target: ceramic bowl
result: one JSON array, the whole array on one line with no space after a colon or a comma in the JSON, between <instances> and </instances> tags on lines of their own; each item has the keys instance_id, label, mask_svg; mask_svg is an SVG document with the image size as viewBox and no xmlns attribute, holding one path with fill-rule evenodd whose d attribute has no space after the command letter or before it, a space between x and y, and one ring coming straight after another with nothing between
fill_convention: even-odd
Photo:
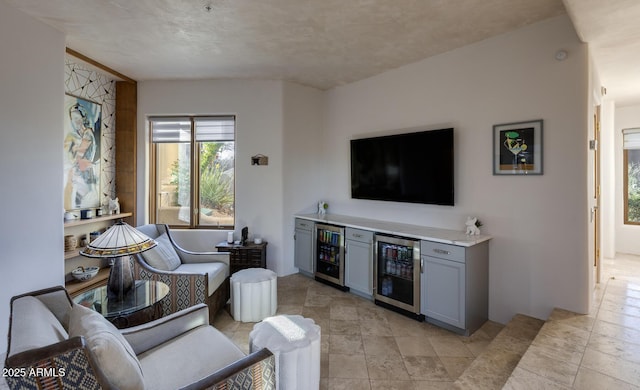
<instances>
[{"instance_id":1,"label":"ceramic bowl","mask_svg":"<svg viewBox=\"0 0 640 390\"><path fill-rule=\"evenodd\" d=\"M91 267L79 267L75 269L71 272L73 277L77 280L81 281L85 281L91 279L96 276L100 268L98 267L93 266Z\"/></svg>"}]
</instances>

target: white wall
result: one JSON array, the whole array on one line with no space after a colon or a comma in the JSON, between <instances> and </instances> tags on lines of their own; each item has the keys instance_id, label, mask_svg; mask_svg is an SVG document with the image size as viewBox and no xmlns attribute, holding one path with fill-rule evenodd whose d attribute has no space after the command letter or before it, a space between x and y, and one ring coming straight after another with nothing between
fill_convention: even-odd
<instances>
[{"instance_id":1,"label":"white wall","mask_svg":"<svg viewBox=\"0 0 640 390\"><path fill-rule=\"evenodd\" d=\"M637 239L640 232L640 226L634 225L625 225L623 212L624 204L623 200L625 196L623 190L623 153L621 152L616 154L615 162L616 182L616 201L616 231L615 235L616 245L616 252L634 254L640 255L640 240ZM615 150L622 151L622 128L640 127L640 105L631 106L617 107L615 113L615 128L614 132L615 146Z\"/></svg>"},{"instance_id":2,"label":"white wall","mask_svg":"<svg viewBox=\"0 0 640 390\"><path fill-rule=\"evenodd\" d=\"M323 191L324 185L322 164L323 160L322 140L323 130L324 95L322 91L292 83L285 83L283 104L284 112L284 133L283 142L284 148L283 168L284 188L282 201L283 215L283 273L288 274L296 272L298 268L294 268L294 250L293 245L294 222L293 215L297 213L310 213L317 210L317 203L320 199L318 194Z\"/></svg>"},{"instance_id":3,"label":"white wall","mask_svg":"<svg viewBox=\"0 0 640 390\"><path fill-rule=\"evenodd\" d=\"M0 260L0 351L5 352L11 296L30 291L64 284L63 235L63 177L64 63L65 43L63 34L31 18L0 1L0 51L2 58L0 65L0 131L2 137L0 144L0 179L2 186L0 193L0 203L3 207L0 223L0 246L2 253Z\"/></svg>"},{"instance_id":4,"label":"white wall","mask_svg":"<svg viewBox=\"0 0 640 390\"><path fill-rule=\"evenodd\" d=\"M258 235L269 242L267 252L267 266L278 273L282 273L283 233L283 141L283 106L283 83L278 81L205 80L187 81L146 81L138 83L138 156L148 156L148 128L146 117L154 115L192 114L236 114L236 161L235 170L236 212L235 235L239 238L242 227L248 226L250 236ZM179 234L181 242L204 243L210 237L210 251L219 242L226 239L226 233L209 232L186 232ZM148 190L139 197L138 209L142 210L137 224L148 222ZM148 157L139 158L138 188L146 188L145 176ZM265 166L252 166L250 156L260 153L269 157L269 164ZM196 248L190 244L185 244L190 248ZM189 239L190 234L196 238Z\"/></svg>"},{"instance_id":5,"label":"white wall","mask_svg":"<svg viewBox=\"0 0 640 390\"><path fill-rule=\"evenodd\" d=\"M622 198L618 198L618 194L616 191L616 182L620 179L616 179L616 162L621 156L621 151L616 152L615 125L615 102L604 99L602 106L600 143L601 159L601 212L602 221L601 230L601 257L614 258L616 251L616 204L621 202Z\"/></svg>"},{"instance_id":6,"label":"white wall","mask_svg":"<svg viewBox=\"0 0 640 390\"><path fill-rule=\"evenodd\" d=\"M331 204L332 212L438 227L463 230L465 215L477 215L485 224L484 231L494 237L490 245L490 319L505 323L517 312L545 319L555 306L583 313L588 310L588 208L587 195L588 63L586 46L579 41L568 18L563 16L381 74L372 78L334 89L328 93L324 150L328 152L321 168L330 173L321 195ZM447 207L349 199L349 139L385 131L418 126L432 128L455 127L456 207ZM544 175L525 177L492 176L492 125L532 119L544 119ZM561 63L554 59L555 52L561 48L569 51L569 58Z\"/></svg>"}]
</instances>

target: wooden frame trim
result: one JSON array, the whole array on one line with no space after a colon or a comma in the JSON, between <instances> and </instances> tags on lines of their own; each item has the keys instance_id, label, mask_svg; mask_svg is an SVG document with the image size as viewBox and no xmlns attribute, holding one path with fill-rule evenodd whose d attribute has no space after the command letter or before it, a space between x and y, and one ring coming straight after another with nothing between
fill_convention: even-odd
<instances>
[{"instance_id":1,"label":"wooden frame trim","mask_svg":"<svg viewBox=\"0 0 640 390\"><path fill-rule=\"evenodd\" d=\"M117 77L127 82L135 84L137 83L135 80L102 64L70 48L66 47L66 53L92 65Z\"/></svg>"},{"instance_id":2,"label":"wooden frame trim","mask_svg":"<svg viewBox=\"0 0 640 390\"><path fill-rule=\"evenodd\" d=\"M628 150L624 149L623 152L623 224L628 225L636 225L636 226L640 225L640 222L630 221L628 217L629 208L628 179L629 172L628 171Z\"/></svg>"}]
</instances>

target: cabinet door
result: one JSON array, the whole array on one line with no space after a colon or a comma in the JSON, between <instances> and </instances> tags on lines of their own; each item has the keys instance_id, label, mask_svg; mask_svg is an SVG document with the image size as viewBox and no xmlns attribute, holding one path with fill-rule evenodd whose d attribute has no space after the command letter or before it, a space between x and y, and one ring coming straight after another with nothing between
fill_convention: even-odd
<instances>
[{"instance_id":1,"label":"cabinet door","mask_svg":"<svg viewBox=\"0 0 640 390\"><path fill-rule=\"evenodd\" d=\"M294 265L301 271L310 275L314 275L314 268L312 258L312 234L310 230L302 229L295 229L295 234Z\"/></svg>"},{"instance_id":2,"label":"cabinet door","mask_svg":"<svg viewBox=\"0 0 640 390\"><path fill-rule=\"evenodd\" d=\"M422 256L423 266L423 271L421 289L422 314L426 316L465 330L465 264L463 263L441 259L429 256Z\"/></svg>"},{"instance_id":3,"label":"cabinet door","mask_svg":"<svg viewBox=\"0 0 640 390\"><path fill-rule=\"evenodd\" d=\"M353 240L346 240L345 279L345 284L352 289L362 293L368 296L372 296L373 292L372 283L373 285L373 245L370 243L361 242Z\"/></svg>"}]
</instances>

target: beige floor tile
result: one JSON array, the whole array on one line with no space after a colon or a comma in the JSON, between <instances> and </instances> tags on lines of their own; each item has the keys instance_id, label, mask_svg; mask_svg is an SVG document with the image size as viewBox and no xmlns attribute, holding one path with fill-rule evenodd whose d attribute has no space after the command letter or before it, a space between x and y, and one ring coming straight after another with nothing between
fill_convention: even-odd
<instances>
[{"instance_id":1,"label":"beige floor tile","mask_svg":"<svg viewBox=\"0 0 640 390\"><path fill-rule=\"evenodd\" d=\"M281 305L279 304L277 308L276 314L278 315L282 314L295 315L302 315L303 307L302 305Z\"/></svg>"},{"instance_id":2,"label":"beige floor tile","mask_svg":"<svg viewBox=\"0 0 640 390\"><path fill-rule=\"evenodd\" d=\"M419 381L413 381L413 390L454 390L459 388L455 386L453 381L423 381L417 380Z\"/></svg>"},{"instance_id":3,"label":"beige floor tile","mask_svg":"<svg viewBox=\"0 0 640 390\"><path fill-rule=\"evenodd\" d=\"M594 350L590 348L587 348L582 363L581 367L593 370L628 383L634 383L636 384L640 382L640 364L632 362Z\"/></svg>"},{"instance_id":4,"label":"beige floor tile","mask_svg":"<svg viewBox=\"0 0 640 390\"><path fill-rule=\"evenodd\" d=\"M339 378L328 378L328 390L371 390L370 382L369 379L361 379Z\"/></svg>"},{"instance_id":5,"label":"beige floor tile","mask_svg":"<svg viewBox=\"0 0 640 390\"><path fill-rule=\"evenodd\" d=\"M414 390L415 386L414 382L409 380L371 380L370 382L371 386L371 390Z\"/></svg>"},{"instance_id":6,"label":"beige floor tile","mask_svg":"<svg viewBox=\"0 0 640 390\"><path fill-rule=\"evenodd\" d=\"M625 382L592 370L585 368L580 368L573 386L574 389L579 390L605 389L626 390L635 390L640 389L639 386Z\"/></svg>"},{"instance_id":7,"label":"beige floor tile","mask_svg":"<svg viewBox=\"0 0 640 390\"><path fill-rule=\"evenodd\" d=\"M361 334L365 335L386 336L393 336L393 332L388 322L384 320L370 320L366 321L360 320L360 330Z\"/></svg>"},{"instance_id":8,"label":"beige floor tile","mask_svg":"<svg viewBox=\"0 0 640 390\"><path fill-rule=\"evenodd\" d=\"M458 378L471 364L475 358L455 357L439 357L446 370L450 378L454 380Z\"/></svg>"},{"instance_id":9,"label":"beige floor tile","mask_svg":"<svg viewBox=\"0 0 640 390\"><path fill-rule=\"evenodd\" d=\"M538 333L547 336L565 340L568 342L578 345L586 346L591 332L571 326L565 325L557 321L545 323Z\"/></svg>"},{"instance_id":10,"label":"beige floor tile","mask_svg":"<svg viewBox=\"0 0 640 390\"><path fill-rule=\"evenodd\" d=\"M317 322L323 320L330 320L330 308L326 306L304 306L302 309L302 315L305 317L315 319L313 320Z\"/></svg>"},{"instance_id":11,"label":"beige floor tile","mask_svg":"<svg viewBox=\"0 0 640 390\"><path fill-rule=\"evenodd\" d=\"M446 381L450 381L454 378L450 377L444 365L440 359L436 357L414 356L409 356L403 358L407 371L412 380Z\"/></svg>"},{"instance_id":12,"label":"beige floor tile","mask_svg":"<svg viewBox=\"0 0 640 390\"><path fill-rule=\"evenodd\" d=\"M369 378L372 379L395 380L410 380L410 378L402 358L399 354L397 355L366 355L366 360Z\"/></svg>"},{"instance_id":13,"label":"beige floor tile","mask_svg":"<svg viewBox=\"0 0 640 390\"><path fill-rule=\"evenodd\" d=\"M360 328L360 321L354 320L347 321L343 320L329 320L330 326L329 332L332 334L361 335Z\"/></svg>"},{"instance_id":14,"label":"beige floor tile","mask_svg":"<svg viewBox=\"0 0 640 390\"><path fill-rule=\"evenodd\" d=\"M476 358L486 351L487 347L491 344L492 340L481 340L469 343L464 343L467 347Z\"/></svg>"},{"instance_id":15,"label":"beige floor tile","mask_svg":"<svg viewBox=\"0 0 640 390\"><path fill-rule=\"evenodd\" d=\"M556 359L578 365L580 364L586 347L572 343L566 340L554 337L550 337L546 335L539 335L528 348L542 354Z\"/></svg>"},{"instance_id":16,"label":"beige floor tile","mask_svg":"<svg viewBox=\"0 0 640 390\"><path fill-rule=\"evenodd\" d=\"M467 347L457 336L447 336L445 337L433 337L429 338L429 342L430 341L437 355L441 357L467 357L469 358L474 357L473 353Z\"/></svg>"},{"instance_id":17,"label":"beige floor tile","mask_svg":"<svg viewBox=\"0 0 640 390\"><path fill-rule=\"evenodd\" d=\"M335 320L340 320L351 321L358 320L358 314L356 306L330 306L330 319Z\"/></svg>"},{"instance_id":18,"label":"beige floor tile","mask_svg":"<svg viewBox=\"0 0 640 390\"><path fill-rule=\"evenodd\" d=\"M623 326L613 323L605 321L598 319L594 326L593 333L602 335L617 339L622 341L629 342L633 343L640 339L640 328L636 329L629 327Z\"/></svg>"},{"instance_id":19,"label":"beige floor tile","mask_svg":"<svg viewBox=\"0 0 640 390\"><path fill-rule=\"evenodd\" d=\"M396 343L402 356L429 356L433 357L437 356L437 355L431 343L427 337L404 336L395 336Z\"/></svg>"},{"instance_id":20,"label":"beige floor tile","mask_svg":"<svg viewBox=\"0 0 640 390\"><path fill-rule=\"evenodd\" d=\"M364 379L369 379L369 375L367 369L367 363L364 354L358 355L348 354L350 355L340 354L333 354L329 353L329 378L341 378Z\"/></svg>"},{"instance_id":21,"label":"beige floor tile","mask_svg":"<svg viewBox=\"0 0 640 390\"><path fill-rule=\"evenodd\" d=\"M524 369L538 374L557 383L567 386L571 386L575 378L579 366L578 365L554 359L545 354L541 354L533 350L528 350L523 356L518 366Z\"/></svg>"},{"instance_id":22,"label":"beige floor tile","mask_svg":"<svg viewBox=\"0 0 640 390\"><path fill-rule=\"evenodd\" d=\"M362 339L360 335L351 335L331 334L329 344L329 354L364 354Z\"/></svg>"},{"instance_id":23,"label":"beige floor tile","mask_svg":"<svg viewBox=\"0 0 640 390\"><path fill-rule=\"evenodd\" d=\"M397 345L394 336L389 336L363 335L362 338L364 349L365 355L379 355L400 356L400 352Z\"/></svg>"},{"instance_id":24,"label":"beige floor tile","mask_svg":"<svg viewBox=\"0 0 640 390\"><path fill-rule=\"evenodd\" d=\"M630 328L640 329L640 317L628 315L620 311L614 311L602 309L598 312L597 319L600 320Z\"/></svg>"},{"instance_id":25,"label":"beige floor tile","mask_svg":"<svg viewBox=\"0 0 640 390\"><path fill-rule=\"evenodd\" d=\"M635 363L640 363L640 344L633 343L623 341L597 334L592 334L587 347L600 352L604 353ZM636 341L640 343L640 339Z\"/></svg>"},{"instance_id":26,"label":"beige floor tile","mask_svg":"<svg viewBox=\"0 0 640 390\"><path fill-rule=\"evenodd\" d=\"M560 384L544 377L518 367L513 372L502 389L505 390L528 390L532 389L549 390L566 390L571 389L571 387Z\"/></svg>"}]
</instances>

